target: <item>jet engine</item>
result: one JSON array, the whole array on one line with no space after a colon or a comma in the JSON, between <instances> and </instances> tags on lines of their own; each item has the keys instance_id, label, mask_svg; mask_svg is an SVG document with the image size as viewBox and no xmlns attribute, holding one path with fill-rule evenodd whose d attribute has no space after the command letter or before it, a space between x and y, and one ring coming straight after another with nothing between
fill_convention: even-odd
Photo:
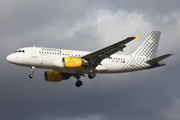
<instances>
[{"instance_id":1,"label":"jet engine","mask_svg":"<svg viewBox=\"0 0 180 120\"><path fill-rule=\"evenodd\" d=\"M68 68L79 68L83 66L84 65L88 65L88 62L87 61L80 58L70 57L64 57L61 59L56 59L53 63L53 64L55 67Z\"/></svg>"},{"instance_id":2,"label":"jet engine","mask_svg":"<svg viewBox=\"0 0 180 120\"><path fill-rule=\"evenodd\" d=\"M64 75L63 73L55 71L45 71L44 76L45 80L49 82L57 82L67 79L69 79L69 77Z\"/></svg>"},{"instance_id":3,"label":"jet engine","mask_svg":"<svg viewBox=\"0 0 180 120\"><path fill-rule=\"evenodd\" d=\"M64 67L67 68L80 68L82 65L82 59L80 58L68 57L64 57L62 61L64 63Z\"/></svg>"}]
</instances>

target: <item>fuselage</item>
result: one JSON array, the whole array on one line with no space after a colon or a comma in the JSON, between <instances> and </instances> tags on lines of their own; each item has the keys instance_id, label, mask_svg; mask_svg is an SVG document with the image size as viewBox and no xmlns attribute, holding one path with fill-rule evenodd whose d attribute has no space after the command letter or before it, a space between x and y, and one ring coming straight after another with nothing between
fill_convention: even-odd
<instances>
[{"instance_id":1,"label":"fuselage","mask_svg":"<svg viewBox=\"0 0 180 120\"><path fill-rule=\"evenodd\" d=\"M26 67L30 67L35 66L36 68L51 69L62 72L71 73L88 74L89 72L89 68L85 66L83 66L79 68L71 68L73 69L68 68L64 68L58 67L54 65L54 61L58 59L62 59L64 57L73 57L80 58L85 55L89 54L91 52L83 51L70 50L62 49L51 48L35 47L24 47L26 48L22 48L15 51L15 53L10 54L7 58L8 61L14 64ZM131 72L136 70L134 69L128 69L128 70L124 67L128 61L129 61L132 56L130 55L121 55L115 54L111 56L110 57L103 60L100 65L98 65L94 71L96 73L112 73Z\"/></svg>"}]
</instances>

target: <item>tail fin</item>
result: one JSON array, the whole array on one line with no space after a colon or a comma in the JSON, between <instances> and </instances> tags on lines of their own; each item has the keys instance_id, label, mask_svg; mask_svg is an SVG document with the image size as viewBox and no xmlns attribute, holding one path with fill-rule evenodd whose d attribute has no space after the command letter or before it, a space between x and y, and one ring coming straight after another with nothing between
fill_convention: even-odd
<instances>
[{"instance_id":1,"label":"tail fin","mask_svg":"<svg viewBox=\"0 0 180 120\"><path fill-rule=\"evenodd\" d=\"M161 32L159 31L152 31L147 38L141 45L132 55L138 56L142 56L146 58L146 60L152 59L152 58L156 57L157 50L158 48L159 40Z\"/></svg>"}]
</instances>

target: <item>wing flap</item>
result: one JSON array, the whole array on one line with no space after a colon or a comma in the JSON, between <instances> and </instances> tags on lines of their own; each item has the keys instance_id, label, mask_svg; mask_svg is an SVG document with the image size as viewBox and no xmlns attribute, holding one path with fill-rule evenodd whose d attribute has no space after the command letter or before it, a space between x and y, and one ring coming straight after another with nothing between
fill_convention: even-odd
<instances>
[{"instance_id":1,"label":"wing flap","mask_svg":"<svg viewBox=\"0 0 180 120\"><path fill-rule=\"evenodd\" d=\"M154 58L150 60L146 61L146 63L150 64L157 63L171 56L172 55L174 54L167 54L156 58Z\"/></svg>"}]
</instances>

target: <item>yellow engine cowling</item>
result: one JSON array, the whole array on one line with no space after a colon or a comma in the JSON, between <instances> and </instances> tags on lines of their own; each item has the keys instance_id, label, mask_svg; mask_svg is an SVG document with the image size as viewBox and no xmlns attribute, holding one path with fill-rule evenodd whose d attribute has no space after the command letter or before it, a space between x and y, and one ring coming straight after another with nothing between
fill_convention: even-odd
<instances>
[{"instance_id":1,"label":"yellow engine cowling","mask_svg":"<svg viewBox=\"0 0 180 120\"><path fill-rule=\"evenodd\" d=\"M63 80L63 74L61 72L51 71L45 71L44 76L46 81L51 82L58 82Z\"/></svg>"},{"instance_id":2,"label":"yellow engine cowling","mask_svg":"<svg viewBox=\"0 0 180 120\"><path fill-rule=\"evenodd\" d=\"M66 68L80 68L82 65L82 59L80 58L68 57L64 57L63 60L65 67Z\"/></svg>"}]
</instances>

